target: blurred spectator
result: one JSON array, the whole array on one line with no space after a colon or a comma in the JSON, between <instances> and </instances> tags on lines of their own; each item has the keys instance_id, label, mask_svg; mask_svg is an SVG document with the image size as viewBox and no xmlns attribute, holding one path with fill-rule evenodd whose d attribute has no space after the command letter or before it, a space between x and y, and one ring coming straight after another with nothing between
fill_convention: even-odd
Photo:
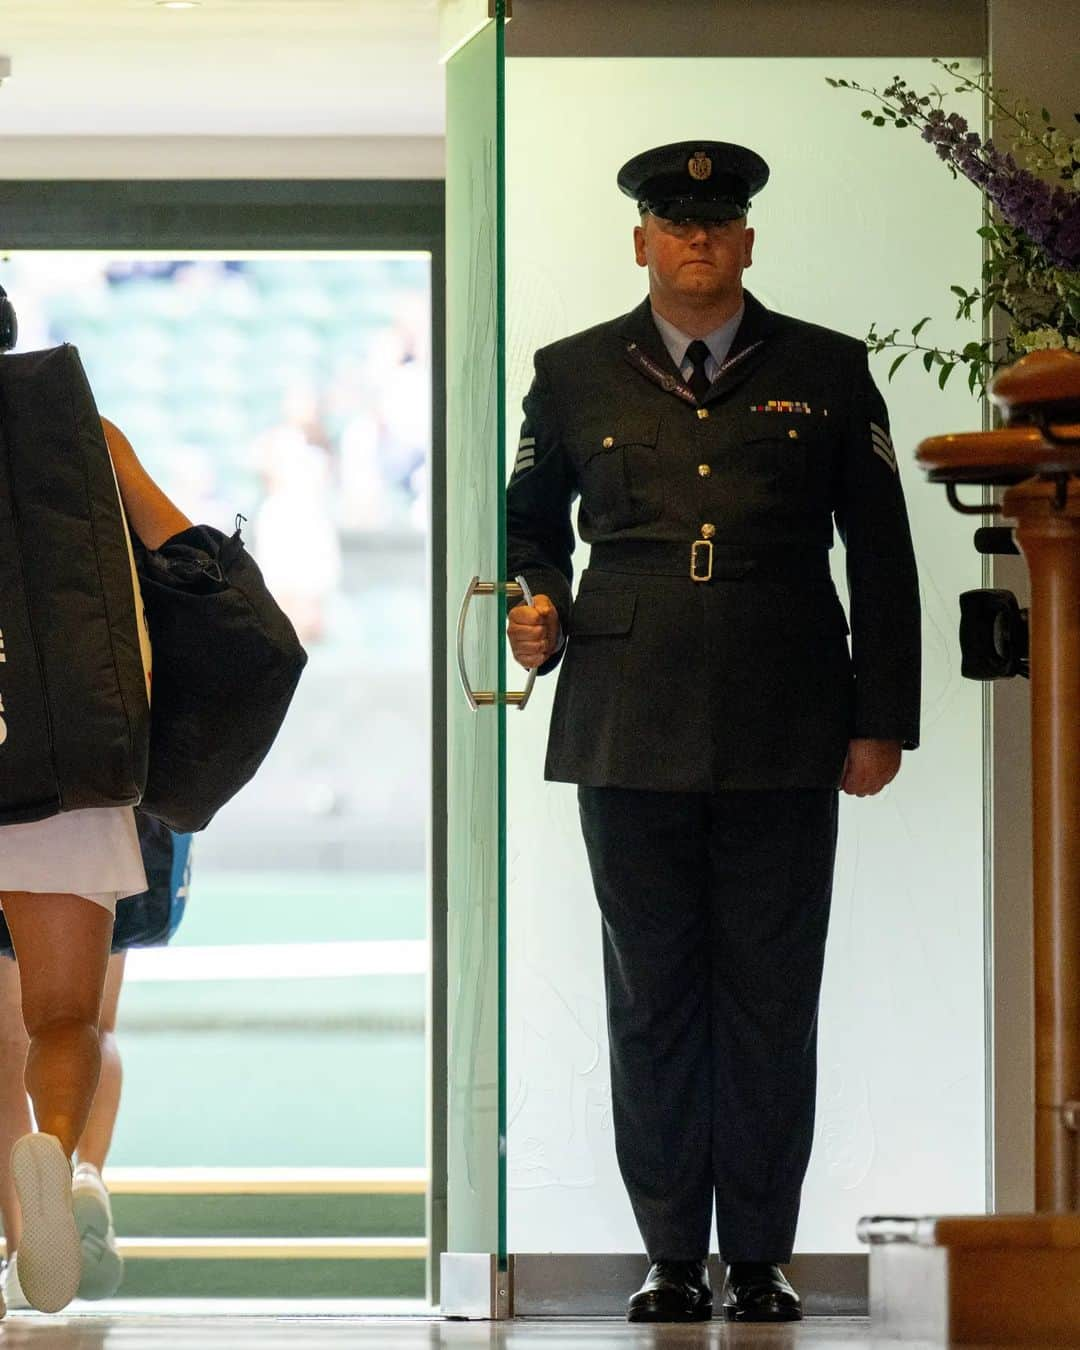
<instances>
[{"instance_id":1,"label":"blurred spectator","mask_svg":"<svg viewBox=\"0 0 1080 1350\"><path fill-rule=\"evenodd\" d=\"M327 604L343 580L342 556L333 509L332 486L325 451L309 442L298 428L282 425L264 434L256 443L265 493L254 517L253 549L268 586L293 623L303 644L318 643L325 637Z\"/></svg>"}]
</instances>

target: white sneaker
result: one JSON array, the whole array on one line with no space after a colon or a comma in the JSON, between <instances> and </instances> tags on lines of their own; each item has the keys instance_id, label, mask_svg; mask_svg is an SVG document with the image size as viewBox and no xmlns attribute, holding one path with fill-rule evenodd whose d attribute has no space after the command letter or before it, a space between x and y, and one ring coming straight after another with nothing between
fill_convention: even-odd
<instances>
[{"instance_id":1,"label":"white sneaker","mask_svg":"<svg viewBox=\"0 0 1080 1350\"><path fill-rule=\"evenodd\" d=\"M108 1192L95 1165L81 1162L75 1167L72 1190L74 1215L82 1252L82 1274L78 1288L78 1296L83 1299L95 1300L111 1297L118 1289L123 1278L124 1262L118 1251Z\"/></svg>"},{"instance_id":2,"label":"white sneaker","mask_svg":"<svg viewBox=\"0 0 1080 1350\"><path fill-rule=\"evenodd\" d=\"M0 1301L5 1305L5 1311L10 1310L22 1311L30 1307L20 1284L17 1269L17 1253L6 1261L0 1274Z\"/></svg>"},{"instance_id":3,"label":"white sneaker","mask_svg":"<svg viewBox=\"0 0 1080 1350\"><path fill-rule=\"evenodd\" d=\"M30 1306L42 1312L59 1312L76 1296L81 1275L81 1249L72 1209L72 1167L57 1138L45 1133L30 1133L16 1141L11 1153L11 1168L22 1214L22 1235L17 1253L19 1282Z\"/></svg>"}]
</instances>

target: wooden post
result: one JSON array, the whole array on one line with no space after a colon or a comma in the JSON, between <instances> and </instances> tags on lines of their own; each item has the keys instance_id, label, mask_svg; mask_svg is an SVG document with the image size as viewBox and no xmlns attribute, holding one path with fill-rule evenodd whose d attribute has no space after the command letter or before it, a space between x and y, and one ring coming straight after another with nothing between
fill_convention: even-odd
<instances>
[{"instance_id":1,"label":"wooden post","mask_svg":"<svg viewBox=\"0 0 1080 1350\"><path fill-rule=\"evenodd\" d=\"M1004 493L1003 513L1016 521L1015 538L1028 563L1031 578L1030 643L1033 804L1034 905L1036 1210L1061 1213L1080 1209L1077 1138L1080 1110L1080 482L1071 479L1065 503L1055 502L1056 484L1032 478Z\"/></svg>"},{"instance_id":2,"label":"wooden post","mask_svg":"<svg viewBox=\"0 0 1080 1350\"><path fill-rule=\"evenodd\" d=\"M991 393L1006 413L1007 427L990 432L933 437L920 445L917 458L932 480L946 484L955 508L978 516L981 507L960 502L958 484L1007 486L998 512L1010 520L1030 572L1029 649L1032 710L1035 1026L1036 1213L1032 1215L864 1219L858 1231L870 1247L871 1307L875 1333L954 1344L1080 1345L1080 1012L1080 355L1058 351L1032 353L995 378Z\"/></svg>"}]
</instances>

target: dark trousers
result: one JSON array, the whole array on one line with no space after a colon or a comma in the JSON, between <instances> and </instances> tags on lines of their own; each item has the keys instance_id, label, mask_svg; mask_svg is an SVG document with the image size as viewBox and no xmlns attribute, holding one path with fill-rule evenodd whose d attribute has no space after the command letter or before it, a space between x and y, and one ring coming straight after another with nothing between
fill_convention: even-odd
<instances>
[{"instance_id":1,"label":"dark trousers","mask_svg":"<svg viewBox=\"0 0 1080 1350\"><path fill-rule=\"evenodd\" d=\"M813 1139L817 1016L835 853L838 793L830 789L727 791L710 794L579 787L579 809L602 921L615 1137L619 1165L650 1260L698 1259L707 1253L714 1196L720 1254L725 1259L785 1262L792 1253L801 1189Z\"/></svg>"}]
</instances>

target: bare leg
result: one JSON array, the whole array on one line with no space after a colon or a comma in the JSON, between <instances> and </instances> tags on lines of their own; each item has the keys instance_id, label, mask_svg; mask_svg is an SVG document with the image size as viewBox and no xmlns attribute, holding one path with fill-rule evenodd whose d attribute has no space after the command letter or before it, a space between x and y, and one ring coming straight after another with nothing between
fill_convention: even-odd
<instances>
[{"instance_id":1,"label":"bare leg","mask_svg":"<svg viewBox=\"0 0 1080 1350\"><path fill-rule=\"evenodd\" d=\"M105 908L78 896L8 892L2 900L17 957L21 984L23 1017L30 1040L24 1075L39 1132L56 1136L69 1159L85 1127L99 1078L101 1059L98 1029L111 940L113 918Z\"/></svg>"},{"instance_id":2,"label":"bare leg","mask_svg":"<svg viewBox=\"0 0 1080 1350\"><path fill-rule=\"evenodd\" d=\"M0 958L0 1209L9 1260L17 1247L21 1232L21 1219L9 1164L11 1148L15 1141L32 1128L29 1103L23 1081L28 1042L22 1019L18 970L14 960Z\"/></svg>"},{"instance_id":3,"label":"bare leg","mask_svg":"<svg viewBox=\"0 0 1080 1350\"><path fill-rule=\"evenodd\" d=\"M79 1163L91 1163L99 1172L103 1170L115 1127L122 1087L122 1064L115 1033L119 998L124 973L126 952L113 954L109 961L99 1026L101 1059L100 1079L86 1126L78 1143L77 1152Z\"/></svg>"}]
</instances>

